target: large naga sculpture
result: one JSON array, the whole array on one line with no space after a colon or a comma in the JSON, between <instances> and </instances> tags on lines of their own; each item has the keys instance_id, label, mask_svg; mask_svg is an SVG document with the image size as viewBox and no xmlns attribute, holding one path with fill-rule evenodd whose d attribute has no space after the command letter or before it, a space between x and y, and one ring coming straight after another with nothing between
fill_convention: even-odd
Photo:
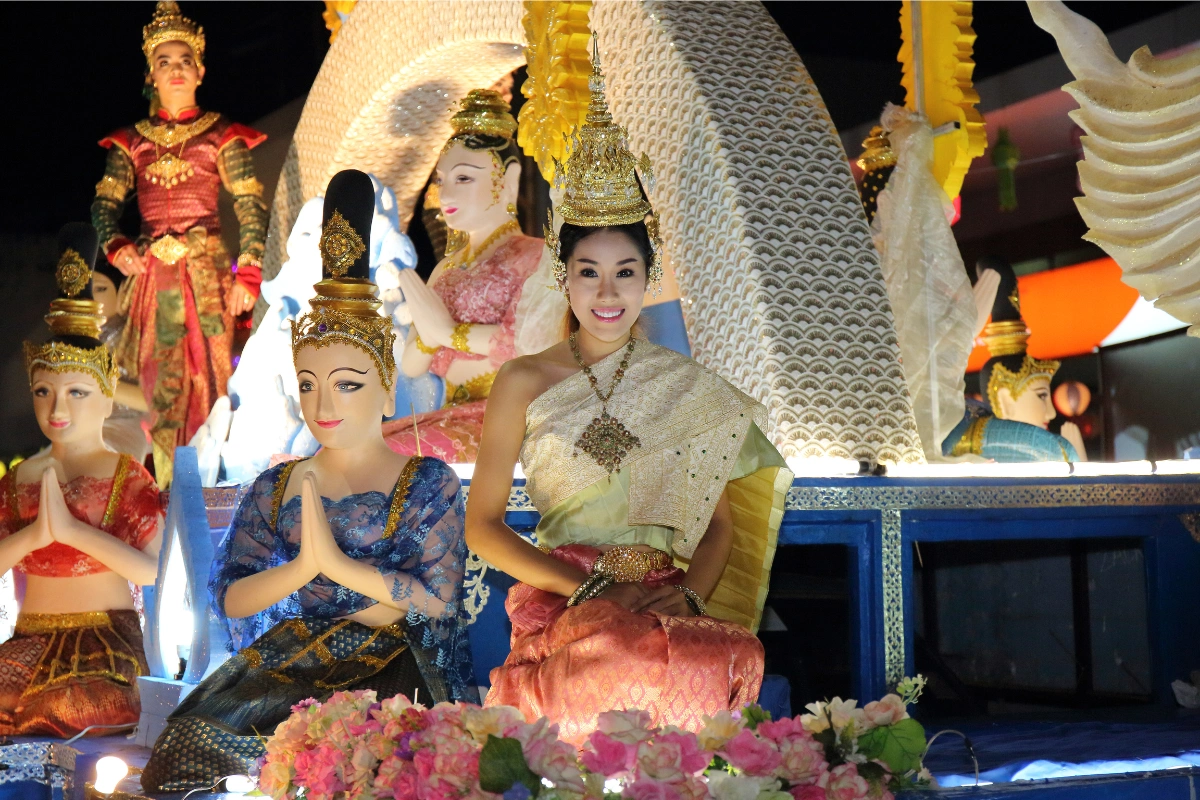
<instances>
[{"instance_id":1,"label":"large naga sculpture","mask_svg":"<svg viewBox=\"0 0 1200 800\"><path fill-rule=\"evenodd\" d=\"M1063 87L1081 106L1069 116L1088 134L1081 139L1085 157L1078 165L1083 196L1075 201L1090 230L1084 238L1099 245L1122 267L1124 281L1161 309L1190 325L1190 335L1200 335L1200 51L1194 50L1169 58L1155 58L1146 46L1136 51L1125 65L1117 59L1103 32L1092 22L1066 8L1061 2L1034 1L1027 3L1036 24L1054 36L1064 60L1076 80Z\"/></svg>"}]
</instances>

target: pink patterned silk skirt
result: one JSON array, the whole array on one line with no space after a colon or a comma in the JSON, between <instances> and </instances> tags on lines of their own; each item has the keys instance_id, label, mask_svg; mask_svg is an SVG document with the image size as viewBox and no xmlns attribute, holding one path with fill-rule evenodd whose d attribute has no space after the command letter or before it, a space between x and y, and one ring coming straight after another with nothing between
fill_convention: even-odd
<instances>
[{"instance_id":1,"label":"pink patterned silk skirt","mask_svg":"<svg viewBox=\"0 0 1200 800\"><path fill-rule=\"evenodd\" d=\"M433 457L448 463L475 463L481 436L486 400L477 400L463 404L447 407L415 416L420 438L420 453L427 457ZM390 449L402 455L418 455L418 447L411 416L405 416L383 424L384 438Z\"/></svg>"},{"instance_id":2,"label":"pink patterned silk skirt","mask_svg":"<svg viewBox=\"0 0 1200 800\"><path fill-rule=\"evenodd\" d=\"M758 699L764 668L764 650L758 639L742 626L708 617L670 617L651 612L635 614L608 600L595 599L567 609L567 598L519 583L510 590L505 606L513 626L511 652L503 665L491 671L492 687L484 705L512 705L531 721L543 715L560 725L560 738L580 746L595 727L598 716L602 711L636 709L650 712L655 725L673 725L697 733L703 726L702 717L723 710L735 710ZM570 544L556 548L550 555L589 572L602 551L588 545ZM648 587L679 583L684 573L674 566L649 572L641 581Z\"/></svg>"}]
</instances>

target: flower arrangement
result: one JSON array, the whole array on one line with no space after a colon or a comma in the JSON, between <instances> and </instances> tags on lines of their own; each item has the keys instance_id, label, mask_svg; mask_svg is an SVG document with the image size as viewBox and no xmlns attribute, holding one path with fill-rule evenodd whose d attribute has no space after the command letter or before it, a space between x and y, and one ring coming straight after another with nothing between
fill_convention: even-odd
<instances>
[{"instance_id":1,"label":"flower arrangement","mask_svg":"<svg viewBox=\"0 0 1200 800\"><path fill-rule=\"evenodd\" d=\"M809 713L776 721L756 706L707 718L700 734L653 726L649 714L637 710L604 712L582 750L558 739L558 727L543 718L528 724L515 708L442 703L429 708L414 704L402 695L378 702L373 691L338 692L322 704L312 699L299 704L266 742L258 788L276 800L655 800L855 800L892 797L892 792L933 782L920 763L925 747L924 730L906 711L925 685L921 676L903 681L894 693L858 709L854 700L835 699L806 706Z\"/></svg>"}]
</instances>

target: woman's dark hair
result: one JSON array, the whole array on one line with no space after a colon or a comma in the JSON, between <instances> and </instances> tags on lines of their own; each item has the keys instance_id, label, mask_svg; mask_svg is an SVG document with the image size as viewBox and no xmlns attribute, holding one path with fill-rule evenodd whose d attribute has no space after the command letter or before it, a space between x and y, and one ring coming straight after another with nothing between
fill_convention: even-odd
<instances>
[{"instance_id":1,"label":"woman's dark hair","mask_svg":"<svg viewBox=\"0 0 1200 800\"><path fill-rule=\"evenodd\" d=\"M451 137L450 142L461 142L468 150L479 151L489 150L496 153L506 170L510 163L519 162L521 152L515 140L499 136L472 133L458 135Z\"/></svg>"},{"instance_id":2,"label":"woman's dark hair","mask_svg":"<svg viewBox=\"0 0 1200 800\"><path fill-rule=\"evenodd\" d=\"M638 250L647 272L652 261L652 251L648 232L644 221L610 226L581 226L564 222L559 232L559 258L563 264L568 264L577 245L586 238L601 231L606 231L620 233L626 236ZM564 321L564 338L579 329L579 322L572 309L568 306ZM643 333L639 323L635 321L631 330L632 336L641 337Z\"/></svg>"}]
</instances>

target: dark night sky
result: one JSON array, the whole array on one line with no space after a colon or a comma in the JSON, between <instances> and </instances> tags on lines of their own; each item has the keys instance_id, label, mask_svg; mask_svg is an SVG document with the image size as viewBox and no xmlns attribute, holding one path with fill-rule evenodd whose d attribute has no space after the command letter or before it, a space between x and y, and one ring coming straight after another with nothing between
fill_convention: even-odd
<instances>
[{"instance_id":1,"label":"dark night sky","mask_svg":"<svg viewBox=\"0 0 1200 800\"><path fill-rule=\"evenodd\" d=\"M153 12L152 2L5 3L6 43L0 50L0 102L5 110L4 145L8 189L0 232L53 234L66 220L86 219L94 185L102 173L104 154L95 141L113 129L144 117L147 103L140 94L144 62L140 49L141 29ZM206 27L208 75L200 92L201 103L248 124L307 92L329 45L320 2L184 2L182 11ZM877 115L886 100L900 100L900 69L894 58L899 45L898 2L771 2L766 5L805 60L839 128L852 127ZM1033 25L1023 2L980 2L975 5L977 79L986 78L1055 51L1052 39ZM1086 2L1070 4L1109 32L1161 13L1182 3L1138 2Z\"/></svg>"}]
</instances>

